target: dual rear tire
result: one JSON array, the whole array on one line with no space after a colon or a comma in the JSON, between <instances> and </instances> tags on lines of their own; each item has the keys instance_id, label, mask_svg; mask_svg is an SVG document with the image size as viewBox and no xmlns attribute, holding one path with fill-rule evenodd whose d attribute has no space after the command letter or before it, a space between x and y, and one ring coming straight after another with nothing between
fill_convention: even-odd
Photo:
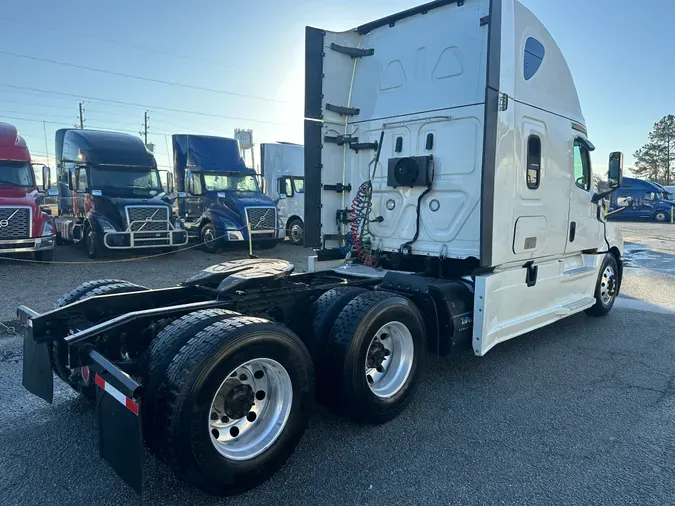
<instances>
[{"instance_id":1,"label":"dual rear tire","mask_svg":"<svg viewBox=\"0 0 675 506\"><path fill-rule=\"evenodd\" d=\"M297 336L283 326L263 319L238 315L229 311L209 310L190 314L172 323L162 331L149 350L148 389L143 405L144 431L149 447L168 463L178 476L212 494L219 495L235 494L254 487L267 479L285 463L293 452L307 426L314 396L314 380L311 360L306 348Z\"/></svg>"},{"instance_id":2,"label":"dual rear tire","mask_svg":"<svg viewBox=\"0 0 675 506\"><path fill-rule=\"evenodd\" d=\"M320 297L314 304L310 313L311 329L304 334L316 369L318 400L360 422L377 424L386 422L397 416L408 404L418 381L426 347L426 337L423 319L415 305L408 299L400 295L386 292L369 292L358 288L346 287L331 290Z\"/></svg>"}]
</instances>

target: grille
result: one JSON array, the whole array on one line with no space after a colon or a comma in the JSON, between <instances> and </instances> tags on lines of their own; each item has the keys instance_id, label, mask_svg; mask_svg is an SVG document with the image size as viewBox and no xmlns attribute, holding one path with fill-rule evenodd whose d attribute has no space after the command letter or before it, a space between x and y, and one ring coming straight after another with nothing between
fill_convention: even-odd
<instances>
[{"instance_id":1,"label":"grille","mask_svg":"<svg viewBox=\"0 0 675 506\"><path fill-rule=\"evenodd\" d=\"M26 208L4 207L0 209L0 239L22 239L29 238L30 226L30 209Z\"/></svg>"},{"instance_id":2,"label":"grille","mask_svg":"<svg viewBox=\"0 0 675 506\"><path fill-rule=\"evenodd\" d=\"M151 207L127 206L126 210L129 220L129 224L135 221L144 223L133 223L131 231L142 231L146 232L159 231L166 231L170 228L166 220L168 220L168 208L161 206Z\"/></svg>"},{"instance_id":3,"label":"grille","mask_svg":"<svg viewBox=\"0 0 675 506\"><path fill-rule=\"evenodd\" d=\"M276 227L276 209L269 207L249 207L251 208L246 208L247 218L252 231L269 231L270 229L274 230Z\"/></svg>"}]
</instances>

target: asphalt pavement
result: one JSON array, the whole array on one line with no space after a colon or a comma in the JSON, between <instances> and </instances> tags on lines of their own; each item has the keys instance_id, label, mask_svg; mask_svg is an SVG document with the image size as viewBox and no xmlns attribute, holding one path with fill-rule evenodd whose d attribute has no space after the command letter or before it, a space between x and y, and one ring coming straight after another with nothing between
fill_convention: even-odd
<instances>
[{"instance_id":1,"label":"asphalt pavement","mask_svg":"<svg viewBox=\"0 0 675 506\"><path fill-rule=\"evenodd\" d=\"M600 320L581 314L497 346L485 357L446 358L428 357L419 388L410 406L396 420L381 426L359 426L317 405L308 430L292 458L271 480L246 494L230 498L212 498L175 479L168 468L146 453L146 485L142 504L175 505L364 504L675 504L675 327L673 320L675 274L669 267L675 252L675 227L621 225L628 243L624 295L610 315ZM140 500L98 456L96 419L92 407L57 380L54 403L50 406L21 388L21 338L5 334L0 340L0 495L3 505L141 504ZM174 264L193 271L214 262L203 253L181 253L172 259L147 263L144 267L121 265L114 278L134 274L132 280L156 287L157 276L175 283L190 273L173 280L167 270ZM21 291L22 302L43 310L55 300L45 301L44 290ZM15 299L20 288L13 277L0 276L0 292ZM285 258L295 256L299 265L307 251L285 245L269 255ZM93 272L101 266L85 266L87 279L111 276ZM67 285L75 286L82 278L75 267L63 266L76 277ZM47 284L59 271L53 270L44 278ZM4 266L19 269L14 263Z\"/></svg>"}]
</instances>

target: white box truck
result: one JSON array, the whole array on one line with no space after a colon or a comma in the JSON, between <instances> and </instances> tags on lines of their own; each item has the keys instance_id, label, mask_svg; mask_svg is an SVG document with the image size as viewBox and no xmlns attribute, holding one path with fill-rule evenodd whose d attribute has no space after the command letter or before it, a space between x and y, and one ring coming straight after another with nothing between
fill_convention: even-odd
<instances>
[{"instance_id":1,"label":"white box truck","mask_svg":"<svg viewBox=\"0 0 675 506\"><path fill-rule=\"evenodd\" d=\"M304 151L302 145L285 142L261 143L261 176L265 193L275 202L281 226L285 227L286 235L294 245L302 245L304 241Z\"/></svg>"},{"instance_id":2,"label":"white box truck","mask_svg":"<svg viewBox=\"0 0 675 506\"><path fill-rule=\"evenodd\" d=\"M291 455L307 426L314 397L364 423L383 423L397 416L408 405L429 353L485 355L496 344L584 310L596 317L611 311L622 277L622 239L604 217L601 200L622 184L622 154L610 154L608 193L591 191L590 142L571 73L555 41L538 19L516 0L439 0L339 33L312 28L306 30L305 243L317 249L312 272L295 273L289 261L253 258L222 263L208 268L177 286L155 290L115 279L88 282L65 295L54 310L41 314L22 306L17 313L26 324L23 385L50 403L53 397L52 366L59 377L88 397L96 397L102 456L137 492L143 489L144 443L186 481L214 494L233 494L258 485L278 470Z\"/></svg>"}]
</instances>

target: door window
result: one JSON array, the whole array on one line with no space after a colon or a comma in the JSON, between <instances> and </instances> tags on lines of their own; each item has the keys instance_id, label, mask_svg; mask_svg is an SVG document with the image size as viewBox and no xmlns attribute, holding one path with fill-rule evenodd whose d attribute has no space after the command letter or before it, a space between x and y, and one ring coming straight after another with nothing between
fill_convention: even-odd
<instances>
[{"instance_id":1,"label":"door window","mask_svg":"<svg viewBox=\"0 0 675 506\"><path fill-rule=\"evenodd\" d=\"M297 193L304 193L304 178L300 177L294 177L293 180L294 191Z\"/></svg>"},{"instance_id":2,"label":"door window","mask_svg":"<svg viewBox=\"0 0 675 506\"><path fill-rule=\"evenodd\" d=\"M281 195L285 195L289 198L293 197L294 194L293 189L292 178L288 176L278 178L278 193Z\"/></svg>"},{"instance_id":3,"label":"door window","mask_svg":"<svg viewBox=\"0 0 675 506\"><path fill-rule=\"evenodd\" d=\"M86 191L87 185L87 172L86 168L79 168L77 172L77 191L83 192Z\"/></svg>"},{"instance_id":4,"label":"door window","mask_svg":"<svg viewBox=\"0 0 675 506\"><path fill-rule=\"evenodd\" d=\"M541 139L536 135L531 135L528 140L527 153L527 187L534 190L538 188L540 183L541 163Z\"/></svg>"},{"instance_id":5,"label":"door window","mask_svg":"<svg viewBox=\"0 0 675 506\"><path fill-rule=\"evenodd\" d=\"M574 176L575 184L580 188L587 191L590 189L591 181L591 168L589 152L586 146L579 141L575 141L574 148Z\"/></svg>"},{"instance_id":6,"label":"door window","mask_svg":"<svg viewBox=\"0 0 675 506\"><path fill-rule=\"evenodd\" d=\"M646 192L643 197L644 200L651 201L656 200L656 196L654 192Z\"/></svg>"}]
</instances>

